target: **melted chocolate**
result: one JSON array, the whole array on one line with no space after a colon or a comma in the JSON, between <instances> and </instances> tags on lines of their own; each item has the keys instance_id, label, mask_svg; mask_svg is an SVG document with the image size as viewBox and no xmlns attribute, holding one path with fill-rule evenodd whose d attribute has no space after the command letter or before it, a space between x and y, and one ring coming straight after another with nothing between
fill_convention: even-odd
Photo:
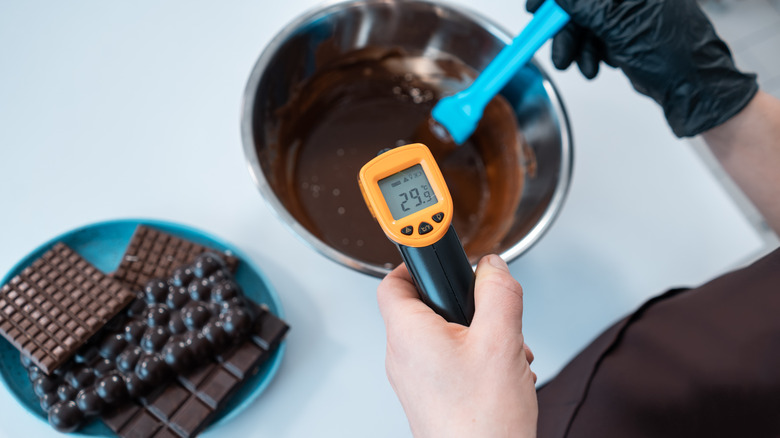
<instances>
[{"instance_id":1,"label":"melted chocolate","mask_svg":"<svg viewBox=\"0 0 780 438\"><path fill-rule=\"evenodd\" d=\"M378 265L393 266L401 262L399 252L385 236L367 209L357 183L358 170L382 149L420 141L429 147L443 172L454 201L453 224L471 261L495 250L509 229L522 192L523 180L523 143L511 106L500 95L490 102L474 135L461 147L442 140L427 129L431 110L439 98L464 88L476 76L473 71L456 59L449 57L432 58L408 55L399 50L367 48L339 56L318 52L320 65L315 74L302 84L293 97L278 113L280 119L276 159L269 179L286 208L308 230L330 246L354 258Z\"/></svg>"}]
</instances>

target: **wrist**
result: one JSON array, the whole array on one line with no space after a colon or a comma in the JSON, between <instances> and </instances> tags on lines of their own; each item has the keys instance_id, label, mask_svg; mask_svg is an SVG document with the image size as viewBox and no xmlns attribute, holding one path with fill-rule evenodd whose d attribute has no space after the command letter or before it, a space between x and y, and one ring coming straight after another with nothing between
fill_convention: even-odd
<instances>
[{"instance_id":1,"label":"wrist","mask_svg":"<svg viewBox=\"0 0 780 438\"><path fill-rule=\"evenodd\" d=\"M661 104L663 108L666 119L674 134L679 137L692 137L708 131L723 124L741 112L751 101L759 90L755 74L746 74L739 71L734 67L730 57L720 62L731 64L732 68L709 68L701 72L700 76L687 79L679 84Z\"/></svg>"}]
</instances>

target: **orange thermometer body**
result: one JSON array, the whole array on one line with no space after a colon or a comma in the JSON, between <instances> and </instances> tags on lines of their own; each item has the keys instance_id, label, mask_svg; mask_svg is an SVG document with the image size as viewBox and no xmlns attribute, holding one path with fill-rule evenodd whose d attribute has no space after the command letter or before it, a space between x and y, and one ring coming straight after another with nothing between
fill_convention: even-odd
<instances>
[{"instance_id":1,"label":"orange thermometer body","mask_svg":"<svg viewBox=\"0 0 780 438\"><path fill-rule=\"evenodd\" d=\"M416 143L388 150L374 158L362 167L358 177L362 194L369 209L389 239L396 244L420 294L421 299L437 313L450 322L469 325L474 315L474 273L459 239L451 224L453 213L453 202L441 172L428 148L424 144Z\"/></svg>"}]
</instances>

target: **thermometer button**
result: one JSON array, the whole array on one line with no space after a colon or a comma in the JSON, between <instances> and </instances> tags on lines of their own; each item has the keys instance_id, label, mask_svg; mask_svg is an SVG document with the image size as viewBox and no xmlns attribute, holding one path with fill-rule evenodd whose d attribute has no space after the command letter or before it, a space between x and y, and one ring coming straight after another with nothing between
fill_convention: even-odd
<instances>
[{"instance_id":1,"label":"thermometer button","mask_svg":"<svg viewBox=\"0 0 780 438\"><path fill-rule=\"evenodd\" d=\"M401 233L408 236L413 234L413 227L411 226L407 226L401 229Z\"/></svg>"},{"instance_id":2,"label":"thermometer button","mask_svg":"<svg viewBox=\"0 0 780 438\"><path fill-rule=\"evenodd\" d=\"M419 224L418 231L419 235L423 235L433 231L433 226L430 224L426 222L422 222Z\"/></svg>"},{"instance_id":3,"label":"thermometer button","mask_svg":"<svg viewBox=\"0 0 780 438\"><path fill-rule=\"evenodd\" d=\"M444 217L444 213L442 212L441 212L434 214L432 217L433 221L434 221L437 223L441 223Z\"/></svg>"}]
</instances>

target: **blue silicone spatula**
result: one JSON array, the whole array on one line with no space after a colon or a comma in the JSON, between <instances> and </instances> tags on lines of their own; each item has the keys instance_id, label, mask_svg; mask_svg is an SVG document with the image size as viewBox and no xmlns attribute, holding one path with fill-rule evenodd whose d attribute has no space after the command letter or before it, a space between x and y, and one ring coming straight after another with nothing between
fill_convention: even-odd
<instances>
[{"instance_id":1,"label":"blue silicone spatula","mask_svg":"<svg viewBox=\"0 0 780 438\"><path fill-rule=\"evenodd\" d=\"M535 13L532 19L519 35L495 57L468 88L451 96L441 99L432 110L432 118L446 129L456 144L461 145L474 132L487 104L507 83L518 69L526 64L540 47L560 30L569 20L569 15L553 0L546 0Z\"/></svg>"}]
</instances>

